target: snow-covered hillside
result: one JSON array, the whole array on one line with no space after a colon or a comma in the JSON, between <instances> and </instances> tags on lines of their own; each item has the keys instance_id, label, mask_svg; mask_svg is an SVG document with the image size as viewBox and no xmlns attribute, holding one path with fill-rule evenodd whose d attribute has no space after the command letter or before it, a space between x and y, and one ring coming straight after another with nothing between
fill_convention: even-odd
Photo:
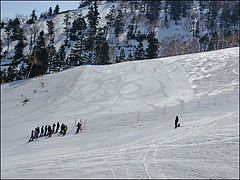
<instances>
[{"instance_id":1,"label":"snow-covered hillside","mask_svg":"<svg viewBox=\"0 0 240 180\"><path fill-rule=\"evenodd\" d=\"M112 65L98 66L82 66L56 73L34 78L12 82L1 85L2 93L2 123L1 127L2 143L2 178L239 178L239 48L231 48L222 50L149 60L126 62ZM38 126L51 125L58 122L65 123L69 126L68 133L62 137L55 134L50 138L43 137L33 142L26 143L30 137L31 130ZM75 135L75 117L78 121L82 119L87 119L86 128L79 134ZM174 117L179 114L181 127L174 130ZM29 98L29 102L22 106L23 97Z\"/></svg>"}]
</instances>

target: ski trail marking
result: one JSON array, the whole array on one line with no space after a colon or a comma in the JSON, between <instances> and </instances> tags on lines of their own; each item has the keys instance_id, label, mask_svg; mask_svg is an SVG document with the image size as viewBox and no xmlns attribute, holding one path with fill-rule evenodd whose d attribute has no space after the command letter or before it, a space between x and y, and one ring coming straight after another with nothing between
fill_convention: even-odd
<instances>
[{"instance_id":1,"label":"ski trail marking","mask_svg":"<svg viewBox=\"0 0 240 180\"><path fill-rule=\"evenodd\" d=\"M153 146L152 144L146 151L144 157L143 162L144 168L146 172L149 179L151 179L151 176L149 174L148 169L145 162L146 160L146 156L147 158L148 153L151 149Z\"/></svg>"},{"instance_id":2,"label":"ski trail marking","mask_svg":"<svg viewBox=\"0 0 240 180\"><path fill-rule=\"evenodd\" d=\"M115 176L115 174L112 168L108 165L107 160L111 155L112 154L114 150L112 150L105 158L104 162L108 167L111 171L113 176L114 178Z\"/></svg>"}]
</instances>

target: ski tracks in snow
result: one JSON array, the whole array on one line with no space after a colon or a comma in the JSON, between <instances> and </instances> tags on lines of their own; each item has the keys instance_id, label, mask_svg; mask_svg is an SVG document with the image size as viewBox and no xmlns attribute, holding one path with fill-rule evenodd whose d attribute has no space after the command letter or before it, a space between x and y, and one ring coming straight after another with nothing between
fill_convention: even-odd
<instances>
[{"instance_id":1,"label":"ski tracks in snow","mask_svg":"<svg viewBox=\"0 0 240 180\"><path fill-rule=\"evenodd\" d=\"M108 167L109 168L111 172L113 177L115 177L115 174L113 170L109 165L107 161L108 158L110 158L114 150L110 150L112 151L105 157L104 162Z\"/></svg>"}]
</instances>

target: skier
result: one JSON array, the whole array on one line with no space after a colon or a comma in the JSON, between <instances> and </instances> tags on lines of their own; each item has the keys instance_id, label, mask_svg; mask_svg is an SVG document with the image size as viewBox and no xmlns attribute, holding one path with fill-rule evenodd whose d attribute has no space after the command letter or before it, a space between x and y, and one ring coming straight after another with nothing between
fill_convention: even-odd
<instances>
[{"instance_id":1,"label":"skier","mask_svg":"<svg viewBox=\"0 0 240 180\"><path fill-rule=\"evenodd\" d=\"M50 135L50 131L52 131L51 128L50 124L48 127L48 135Z\"/></svg>"},{"instance_id":2,"label":"skier","mask_svg":"<svg viewBox=\"0 0 240 180\"><path fill-rule=\"evenodd\" d=\"M60 134L64 133L64 130L65 126L62 122Z\"/></svg>"},{"instance_id":3,"label":"skier","mask_svg":"<svg viewBox=\"0 0 240 180\"><path fill-rule=\"evenodd\" d=\"M80 132L79 131L81 128L81 123L79 122L78 121L76 134Z\"/></svg>"},{"instance_id":4,"label":"skier","mask_svg":"<svg viewBox=\"0 0 240 180\"><path fill-rule=\"evenodd\" d=\"M48 131L49 131L49 137L53 136L52 135L52 131L51 126L48 127L50 127Z\"/></svg>"},{"instance_id":5,"label":"skier","mask_svg":"<svg viewBox=\"0 0 240 180\"><path fill-rule=\"evenodd\" d=\"M41 127L41 132L40 136L42 137L44 134L44 126Z\"/></svg>"},{"instance_id":6,"label":"skier","mask_svg":"<svg viewBox=\"0 0 240 180\"><path fill-rule=\"evenodd\" d=\"M34 137L34 131L32 129L31 136L28 142L33 141Z\"/></svg>"},{"instance_id":7,"label":"skier","mask_svg":"<svg viewBox=\"0 0 240 180\"><path fill-rule=\"evenodd\" d=\"M60 125L59 121L57 124L56 133L57 133L60 126Z\"/></svg>"},{"instance_id":8,"label":"skier","mask_svg":"<svg viewBox=\"0 0 240 180\"><path fill-rule=\"evenodd\" d=\"M38 136L37 132L38 134L38 132L36 127L34 133L35 133L35 137L37 140Z\"/></svg>"},{"instance_id":9,"label":"skier","mask_svg":"<svg viewBox=\"0 0 240 180\"><path fill-rule=\"evenodd\" d=\"M178 126L179 119L178 116L176 116L175 121L175 128L179 127Z\"/></svg>"},{"instance_id":10,"label":"skier","mask_svg":"<svg viewBox=\"0 0 240 180\"><path fill-rule=\"evenodd\" d=\"M38 126L37 128L37 136L39 137L40 132L40 128Z\"/></svg>"},{"instance_id":11,"label":"skier","mask_svg":"<svg viewBox=\"0 0 240 180\"><path fill-rule=\"evenodd\" d=\"M65 125L64 130L63 136L64 135L65 135L67 131L68 128L67 125Z\"/></svg>"},{"instance_id":12,"label":"skier","mask_svg":"<svg viewBox=\"0 0 240 180\"><path fill-rule=\"evenodd\" d=\"M56 126L54 122L53 127L52 133L55 133L55 126Z\"/></svg>"},{"instance_id":13,"label":"skier","mask_svg":"<svg viewBox=\"0 0 240 180\"><path fill-rule=\"evenodd\" d=\"M48 131L47 126L46 124L45 127L45 132L44 136L48 135L47 134L47 129Z\"/></svg>"}]
</instances>

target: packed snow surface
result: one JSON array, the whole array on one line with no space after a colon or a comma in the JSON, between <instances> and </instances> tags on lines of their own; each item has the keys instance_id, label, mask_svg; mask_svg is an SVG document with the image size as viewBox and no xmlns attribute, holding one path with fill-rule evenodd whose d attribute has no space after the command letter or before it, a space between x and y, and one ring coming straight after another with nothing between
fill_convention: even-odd
<instances>
[{"instance_id":1,"label":"packed snow surface","mask_svg":"<svg viewBox=\"0 0 240 180\"><path fill-rule=\"evenodd\" d=\"M2 178L150 178L239 178L239 48L232 48L222 50L150 60L135 61L103 66L82 66L40 77L8 83L1 86L2 98L2 122L1 126L2 138ZM43 137L32 142L26 143L30 137L31 130L39 126L51 125L58 122L68 124L68 133L63 137L56 134L49 138ZM85 127L80 133L75 135L75 121L87 119ZM181 127L174 129L174 120L176 115L179 115ZM30 100L24 106L22 102L25 97Z\"/></svg>"}]
</instances>

